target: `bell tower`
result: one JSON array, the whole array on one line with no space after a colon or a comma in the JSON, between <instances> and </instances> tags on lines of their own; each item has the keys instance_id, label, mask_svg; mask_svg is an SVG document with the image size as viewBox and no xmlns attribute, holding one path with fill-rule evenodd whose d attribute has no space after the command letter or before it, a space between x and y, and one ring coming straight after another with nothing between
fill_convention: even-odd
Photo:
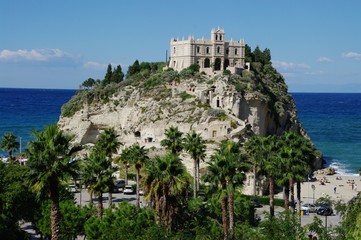
<instances>
[{"instance_id":1,"label":"bell tower","mask_svg":"<svg viewBox=\"0 0 361 240\"><path fill-rule=\"evenodd\" d=\"M224 42L224 34L225 36L224 30L219 27L218 28L216 31L214 28L212 28L211 33L211 40L214 42Z\"/></svg>"}]
</instances>

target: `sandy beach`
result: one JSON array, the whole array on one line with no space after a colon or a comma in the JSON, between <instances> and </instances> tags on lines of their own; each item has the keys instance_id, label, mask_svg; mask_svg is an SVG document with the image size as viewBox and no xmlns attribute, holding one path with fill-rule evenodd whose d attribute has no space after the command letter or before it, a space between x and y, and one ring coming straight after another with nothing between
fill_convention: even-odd
<instances>
[{"instance_id":1,"label":"sandy beach","mask_svg":"<svg viewBox=\"0 0 361 240\"><path fill-rule=\"evenodd\" d=\"M332 200L336 201L341 200L346 202L353 198L361 189L361 176L344 176L336 174L335 175L315 174L311 181L302 183L301 189L302 203L311 203L315 202L318 198L326 196L330 196ZM276 198L283 198L283 194L282 192L278 194L277 193Z\"/></svg>"}]
</instances>

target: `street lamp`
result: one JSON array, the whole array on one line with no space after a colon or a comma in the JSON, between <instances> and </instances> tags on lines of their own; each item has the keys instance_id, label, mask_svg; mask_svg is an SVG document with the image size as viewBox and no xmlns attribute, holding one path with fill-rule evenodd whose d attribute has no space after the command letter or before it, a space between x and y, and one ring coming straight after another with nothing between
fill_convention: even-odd
<instances>
[{"instance_id":1,"label":"street lamp","mask_svg":"<svg viewBox=\"0 0 361 240\"><path fill-rule=\"evenodd\" d=\"M315 202L315 185L313 184L312 183L311 187L313 191L313 205Z\"/></svg>"}]
</instances>

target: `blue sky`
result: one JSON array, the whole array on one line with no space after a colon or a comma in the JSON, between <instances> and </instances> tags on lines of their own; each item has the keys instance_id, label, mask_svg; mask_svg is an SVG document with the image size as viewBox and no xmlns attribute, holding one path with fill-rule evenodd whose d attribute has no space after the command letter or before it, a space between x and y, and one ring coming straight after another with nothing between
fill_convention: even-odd
<instances>
[{"instance_id":1,"label":"blue sky","mask_svg":"<svg viewBox=\"0 0 361 240\"><path fill-rule=\"evenodd\" d=\"M291 92L361 92L361 1L306 0L298 1L285 0L263 1L259 0L217 1L186 0L180 1L121 1L69 0L57 1L39 0L35 1L23 0L0 0L0 87L50 88L76 89L87 78L104 78L107 64L121 65L124 70L137 59L141 61L163 61L171 38L191 35L197 38L210 38L210 30L219 26L225 30L227 40L234 39L243 39L253 50L257 45L262 49L267 48L271 50L273 64L284 76Z\"/></svg>"}]
</instances>

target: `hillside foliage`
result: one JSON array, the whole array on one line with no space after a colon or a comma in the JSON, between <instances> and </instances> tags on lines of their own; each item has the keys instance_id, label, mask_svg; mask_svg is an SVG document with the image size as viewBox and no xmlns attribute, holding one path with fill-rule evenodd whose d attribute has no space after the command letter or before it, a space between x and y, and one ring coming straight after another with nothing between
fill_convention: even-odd
<instances>
[{"instance_id":1,"label":"hillside foliage","mask_svg":"<svg viewBox=\"0 0 361 240\"><path fill-rule=\"evenodd\" d=\"M199 72L199 65L193 64L189 67L178 72L170 68L163 70L166 65L164 62L140 62L137 59L128 69L126 74L123 73L121 67L117 66L113 71L111 64L109 64L103 80L90 78L84 81L80 88L70 101L62 106L62 116L66 117L70 117L82 108L83 104L105 104L122 91L126 91L127 94L131 94L135 89L141 90L143 97L152 97L156 101L164 99L170 96L169 86L174 82L179 82L185 79L192 79L200 83L213 84L215 76L208 76L203 72ZM269 49L261 51L258 46L252 51L250 47L246 44L246 61L250 62L250 67L249 71L243 71L241 75L231 74L225 70L222 74L228 78L228 83L234 86L234 89L242 95L249 93L255 94L268 103L269 109L280 117L283 117L286 111L295 107L294 99L287 93L288 89L283 77L272 65L271 58L271 53ZM183 95L182 100L188 96Z\"/></svg>"}]
</instances>

